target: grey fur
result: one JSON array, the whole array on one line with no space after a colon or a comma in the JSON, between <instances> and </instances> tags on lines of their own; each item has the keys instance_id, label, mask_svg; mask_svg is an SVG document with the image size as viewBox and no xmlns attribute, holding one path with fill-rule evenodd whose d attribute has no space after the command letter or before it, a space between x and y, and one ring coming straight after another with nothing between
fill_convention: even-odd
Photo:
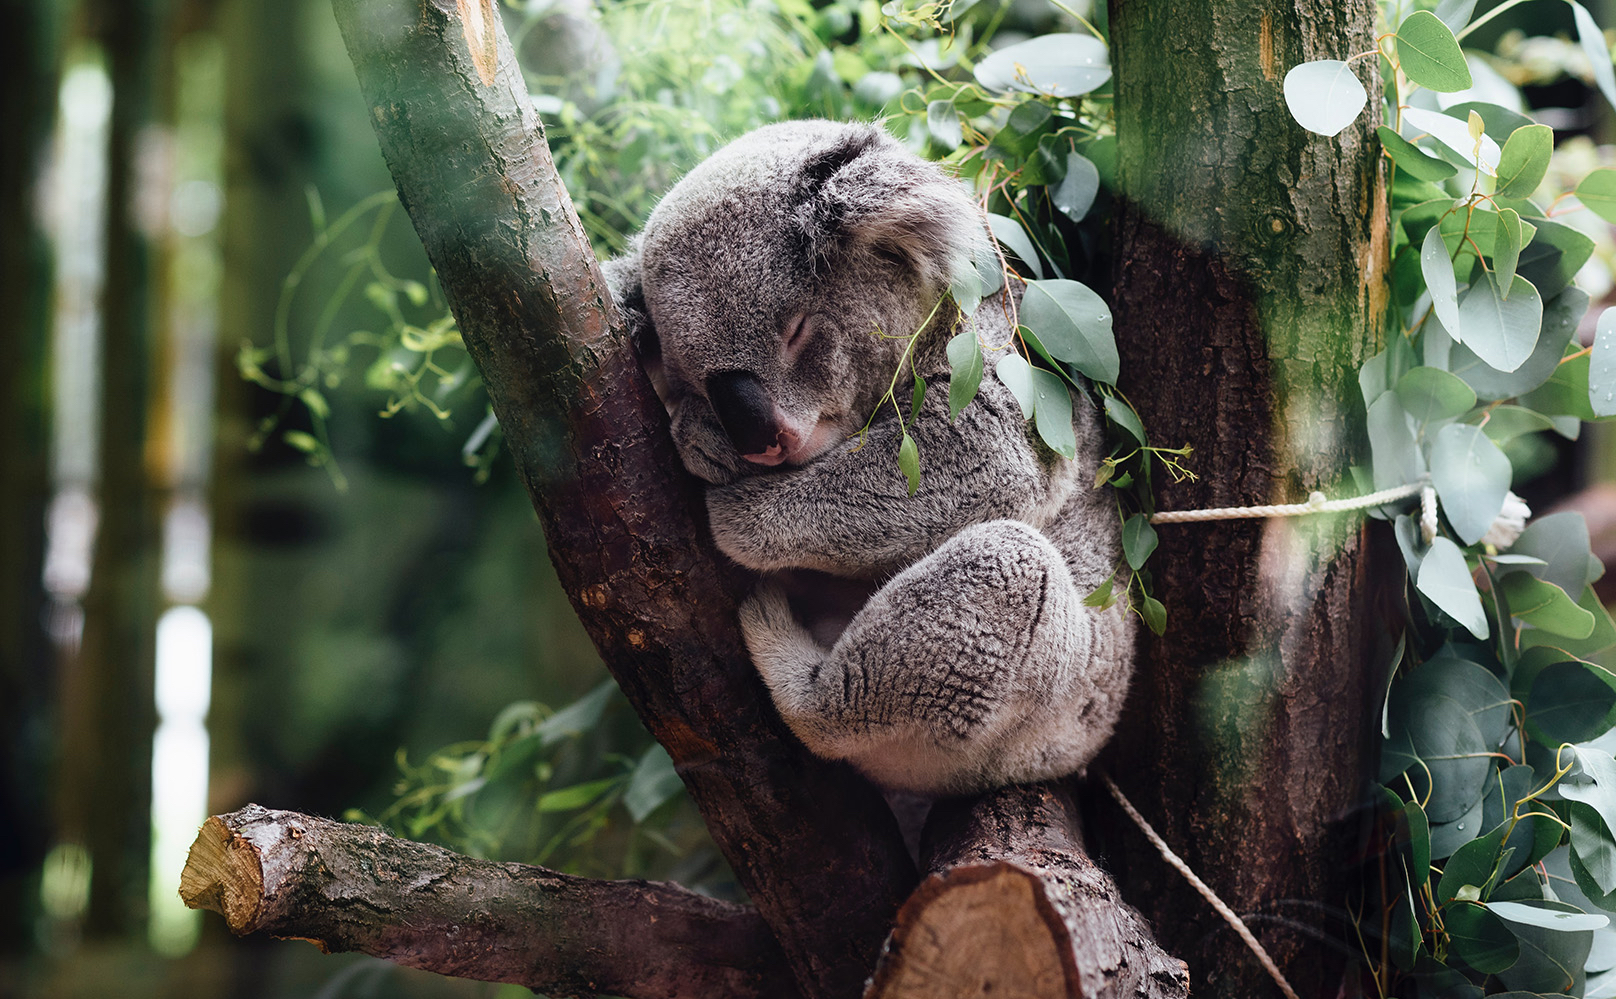
<instances>
[{"instance_id":1,"label":"grey fur","mask_svg":"<svg viewBox=\"0 0 1616 999\"><path fill-rule=\"evenodd\" d=\"M1092 405L1074 393L1079 457L1068 462L1037 441L1009 390L989 372L976 399L953 423L948 420L946 342L958 316L951 306L936 309L955 263L980 253L988 236L965 189L873 126L800 121L759 129L722 149L673 188L654 212L635 251L606 265L608 281L633 322L646 366L671 417L675 442L688 469L707 481L710 519L718 548L764 577L740 613L747 644L782 716L811 751L850 762L884 786L934 794L963 792L1081 771L1110 735L1131 673L1132 622L1120 605L1102 612L1081 603L1118 562L1119 534L1115 511L1092 483L1102 439ZM779 456L742 457L704 388L722 372L745 372L774 404ZM862 445L853 436L876 409L901 359L905 335L925 325L913 361L932 387L910 432L921 454L922 484L912 498L895 459L902 433L890 405L877 415ZM1010 342L1009 303L1002 291L971 316L989 368ZM802 595L838 585L813 571L847 581L857 613L821 614ZM801 316L812 316L800 340L788 340Z\"/></svg>"}]
</instances>

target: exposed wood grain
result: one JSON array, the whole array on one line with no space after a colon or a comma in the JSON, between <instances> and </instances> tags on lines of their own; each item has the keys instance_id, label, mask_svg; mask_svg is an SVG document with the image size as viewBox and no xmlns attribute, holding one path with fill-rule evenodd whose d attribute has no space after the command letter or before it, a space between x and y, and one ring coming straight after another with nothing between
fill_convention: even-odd
<instances>
[{"instance_id":1,"label":"exposed wood grain","mask_svg":"<svg viewBox=\"0 0 1616 999\"><path fill-rule=\"evenodd\" d=\"M1187 968L1157 947L1141 916L1121 901L1116 884L1087 856L1079 837L1071 797L1057 784L1008 788L977 798L941 802L934 808L923 837L928 875L902 909L866 999L960 999L989 995L1006 999L1067 999L1129 996L1153 999L1177 999L1188 994Z\"/></svg>"}]
</instances>

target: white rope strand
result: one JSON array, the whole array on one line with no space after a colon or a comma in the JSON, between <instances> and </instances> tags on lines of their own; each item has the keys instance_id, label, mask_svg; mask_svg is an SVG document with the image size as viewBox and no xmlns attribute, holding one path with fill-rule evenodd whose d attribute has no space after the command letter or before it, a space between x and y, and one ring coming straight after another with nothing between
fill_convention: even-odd
<instances>
[{"instance_id":1,"label":"white rope strand","mask_svg":"<svg viewBox=\"0 0 1616 999\"><path fill-rule=\"evenodd\" d=\"M1327 500L1322 492L1313 492L1306 503L1160 512L1152 515L1149 522L1156 524L1237 519L1286 517L1323 513L1345 512L1377 506L1418 495L1424 486L1423 482L1378 491L1364 496L1349 499Z\"/></svg>"},{"instance_id":2,"label":"white rope strand","mask_svg":"<svg viewBox=\"0 0 1616 999\"><path fill-rule=\"evenodd\" d=\"M1297 995L1264 948L1237 914L1218 897L1170 848L1136 809L1108 775L1099 773L1101 779L1121 807L1155 847L1167 863L1182 874L1197 891L1235 931L1256 957L1287 999L1298 999Z\"/></svg>"}]
</instances>

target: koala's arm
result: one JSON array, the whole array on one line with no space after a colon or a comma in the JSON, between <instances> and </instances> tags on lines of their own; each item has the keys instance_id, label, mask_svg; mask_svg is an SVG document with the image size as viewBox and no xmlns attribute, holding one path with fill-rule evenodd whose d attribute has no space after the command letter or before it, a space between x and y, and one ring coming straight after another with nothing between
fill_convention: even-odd
<instances>
[{"instance_id":1,"label":"koala's arm","mask_svg":"<svg viewBox=\"0 0 1616 999\"><path fill-rule=\"evenodd\" d=\"M978 397L950 424L943 383L928 392L921 414L909 430L920 454L921 484L913 497L896 460L902 434L893 413L876 419L862 448L844 443L802 467L741 480L708 490L710 519L717 546L737 562L762 572L805 567L848 577L873 578L896 572L927 554L965 526L997 519L1016 519L1040 526L1065 503L1087 462L1061 462L1033 442L1014 396L990 373L983 378ZM1094 422L1085 406L1079 420L1080 449L1095 446Z\"/></svg>"}]
</instances>

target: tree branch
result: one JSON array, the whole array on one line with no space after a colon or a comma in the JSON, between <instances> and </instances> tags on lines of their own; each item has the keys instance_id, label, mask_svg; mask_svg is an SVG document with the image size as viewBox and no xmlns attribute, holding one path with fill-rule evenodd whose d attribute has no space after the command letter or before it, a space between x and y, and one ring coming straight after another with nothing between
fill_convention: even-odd
<instances>
[{"instance_id":1,"label":"tree branch","mask_svg":"<svg viewBox=\"0 0 1616 999\"><path fill-rule=\"evenodd\" d=\"M234 934L262 933L309 940L327 952L356 951L440 974L521 985L554 996L618 995L632 999L785 999L798 995L783 956L765 923L752 908L707 898L666 882L586 880L530 866L471 859L437 847L397 839L378 829L251 805L227 815L208 818L191 849L179 889L187 906L221 912Z\"/></svg>"},{"instance_id":2,"label":"tree branch","mask_svg":"<svg viewBox=\"0 0 1616 999\"><path fill-rule=\"evenodd\" d=\"M1128 996L1152 999L1180 999L1188 994L1188 968L1158 948L1140 914L1122 902L1114 882L1087 857L1077 831L1075 806L1064 788L1054 783L1008 788L976 798L940 802L933 810L921 843L929 875L904 905L866 999L964 999L986 995L1090 997Z\"/></svg>"},{"instance_id":3,"label":"tree branch","mask_svg":"<svg viewBox=\"0 0 1616 999\"><path fill-rule=\"evenodd\" d=\"M543 131L497 15L491 21L498 59L494 86L482 85L455 0L336 0L333 5L400 196L436 270L538 512L561 580L608 667L653 735L667 748L719 847L778 938L806 994L841 999L858 993L900 902L916 879L895 824L876 791L846 768L810 757L782 727L740 641L734 614L741 581L710 544L696 484L678 463L662 410L629 347L587 241L548 154ZM488 0L458 0L469 13L496 11Z\"/></svg>"}]
</instances>

